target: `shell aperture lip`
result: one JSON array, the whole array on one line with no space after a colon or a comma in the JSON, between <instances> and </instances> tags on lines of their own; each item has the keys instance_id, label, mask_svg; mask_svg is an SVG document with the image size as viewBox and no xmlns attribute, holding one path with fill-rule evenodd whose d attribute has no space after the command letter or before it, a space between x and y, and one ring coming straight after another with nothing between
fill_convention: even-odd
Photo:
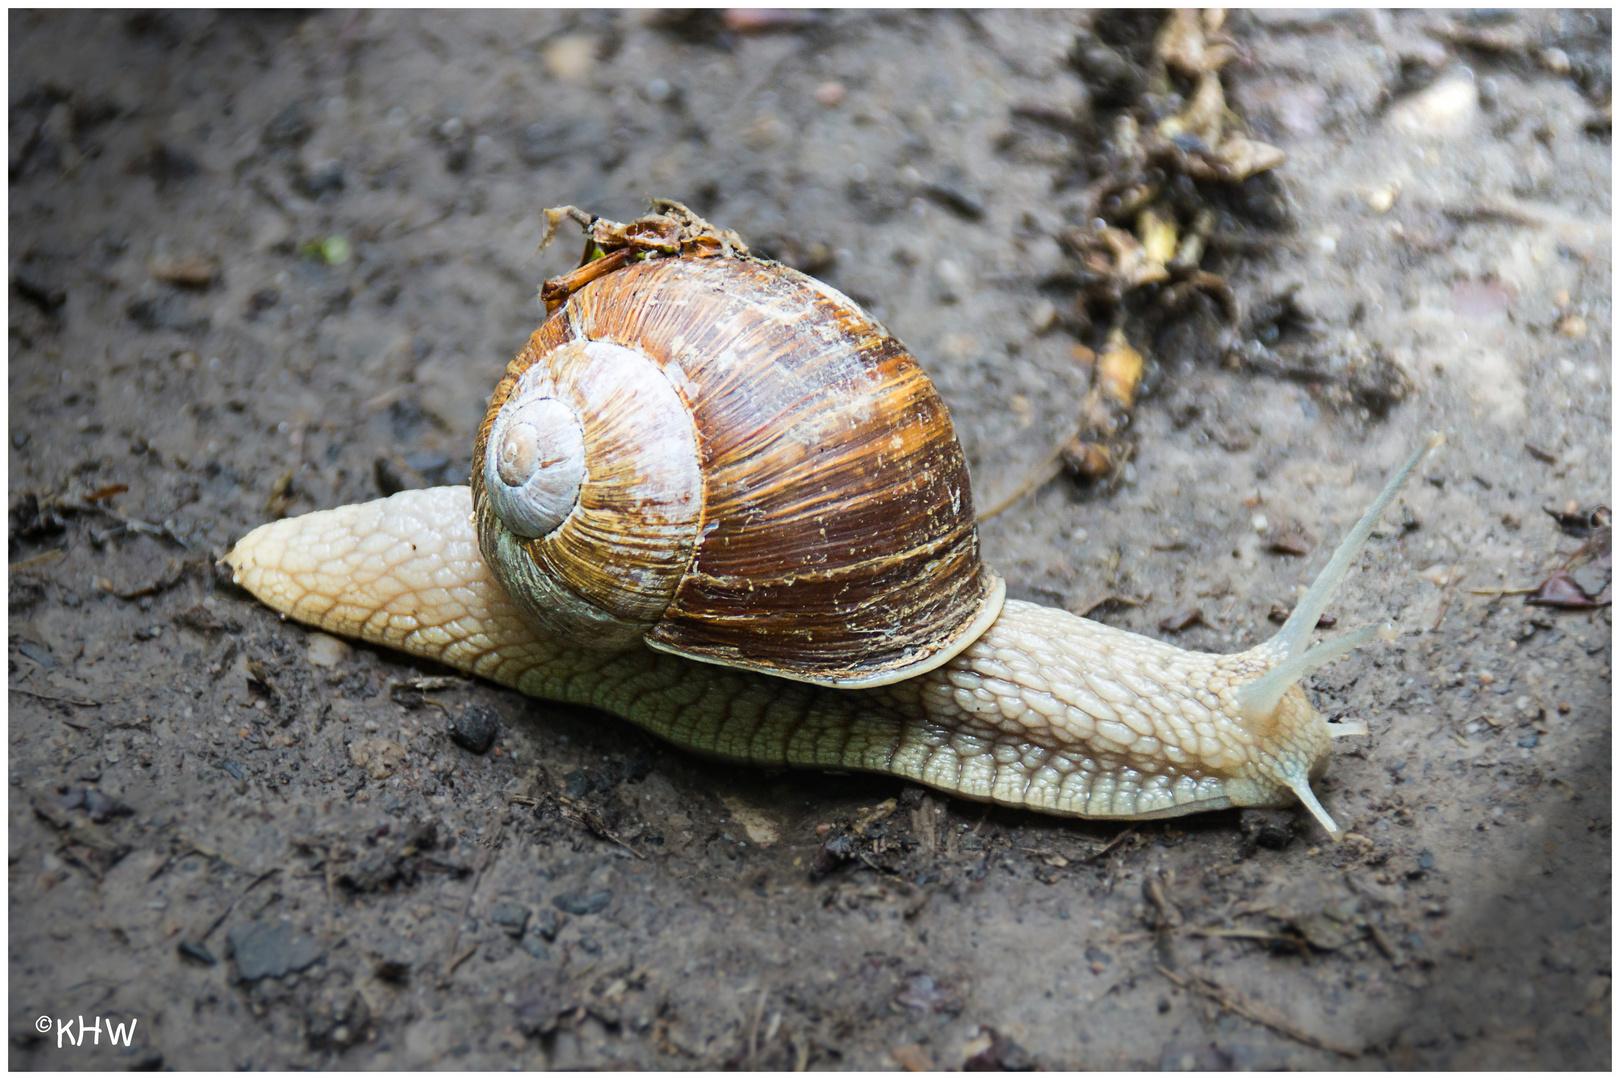
<instances>
[{"instance_id":1,"label":"shell aperture lip","mask_svg":"<svg viewBox=\"0 0 1620 1080\"><path fill-rule=\"evenodd\" d=\"M514 535L528 540L546 536L556 529L577 503L585 476L585 451L582 425L570 406L554 397L522 398L514 398L498 417L485 450L484 483L497 516Z\"/></svg>"}]
</instances>

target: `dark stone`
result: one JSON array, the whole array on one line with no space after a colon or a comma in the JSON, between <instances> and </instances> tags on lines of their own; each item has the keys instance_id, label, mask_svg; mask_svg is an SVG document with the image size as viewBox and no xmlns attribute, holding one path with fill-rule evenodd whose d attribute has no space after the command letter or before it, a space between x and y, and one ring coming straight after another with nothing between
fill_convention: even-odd
<instances>
[{"instance_id":1,"label":"dark stone","mask_svg":"<svg viewBox=\"0 0 1620 1080\"><path fill-rule=\"evenodd\" d=\"M985 214L985 207L982 199L968 191L962 183L952 178L943 178L927 185L925 191L930 199L966 220L973 221L982 220Z\"/></svg>"},{"instance_id":2,"label":"dark stone","mask_svg":"<svg viewBox=\"0 0 1620 1080\"><path fill-rule=\"evenodd\" d=\"M373 892L397 885L410 886L418 880L420 872L418 855L436 846L436 823L412 818L398 825L384 823L366 835L353 858L341 864L335 879L338 884L349 891L359 893ZM460 870L438 862L437 867L459 874Z\"/></svg>"},{"instance_id":3,"label":"dark stone","mask_svg":"<svg viewBox=\"0 0 1620 1080\"><path fill-rule=\"evenodd\" d=\"M826 837L813 857L811 867L811 876L818 878L824 876L854 857L857 853L854 841L847 834L835 833Z\"/></svg>"},{"instance_id":4,"label":"dark stone","mask_svg":"<svg viewBox=\"0 0 1620 1080\"><path fill-rule=\"evenodd\" d=\"M991 1045L963 1063L963 1071L1030 1071L1036 1067L1025 1050L1015 1042L991 1029L986 1032L992 1039Z\"/></svg>"},{"instance_id":5,"label":"dark stone","mask_svg":"<svg viewBox=\"0 0 1620 1080\"><path fill-rule=\"evenodd\" d=\"M272 148L285 147L295 147L307 141L313 133L313 126L305 119L299 102L292 102L283 108L265 127L262 132L262 140L265 146Z\"/></svg>"},{"instance_id":6,"label":"dark stone","mask_svg":"<svg viewBox=\"0 0 1620 1080\"><path fill-rule=\"evenodd\" d=\"M454 743L473 754L482 754L488 751L494 742L499 726L499 714L495 709L487 705L475 703L468 706L459 717L452 720L449 729L449 735Z\"/></svg>"},{"instance_id":7,"label":"dark stone","mask_svg":"<svg viewBox=\"0 0 1620 1080\"><path fill-rule=\"evenodd\" d=\"M30 641L22 640L16 646L19 653L43 667L48 668L55 666L55 661L47 647Z\"/></svg>"},{"instance_id":8,"label":"dark stone","mask_svg":"<svg viewBox=\"0 0 1620 1080\"><path fill-rule=\"evenodd\" d=\"M591 778L585 770L575 770L565 775L565 794L570 798L578 799L589 793L592 787Z\"/></svg>"},{"instance_id":9,"label":"dark stone","mask_svg":"<svg viewBox=\"0 0 1620 1080\"><path fill-rule=\"evenodd\" d=\"M1240 830L1251 852L1255 847L1263 847L1273 850L1282 850L1292 842L1294 836L1292 827L1297 816L1289 811L1251 809L1243 810L1240 819Z\"/></svg>"},{"instance_id":10,"label":"dark stone","mask_svg":"<svg viewBox=\"0 0 1620 1080\"><path fill-rule=\"evenodd\" d=\"M414 958L411 946L401 940L389 940L382 945L372 960L372 969L377 978L394 983L402 983L406 981L412 966Z\"/></svg>"},{"instance_id":11,"label":"dark stone","mask_svg":"<svg viewBox=\"0 0 1620 1080\"><path fill-rule=\"evenodd\" d=\"M543 1035L555 1029L560 1015L566 1010L566 1006L552 986L537 980L519 992L517 999L513 1006L514 1017L520 1030L530 1035Z\"/></svg>"},{"instance_id":12,"label":"dark stone","mask_svg":"<svg viewBox=\"0 0 1620 1080\"><path fill-rule=\"evenodd\" d=\"M226 761L221 763L219 767L237 780L241 780L245 779L245 773L241 765L233 761Z\"/></svg>"},{"instance_id":13,"label":"dark stone","mask_svg":"<svg viewBox=\"0 0 1620 1080\"><path fill-rule=\"evenodd\" d=\"M278 304L281 298L281 293L277 288L267 287L254 292L250 297L248 303L248 309L254 313L259 313L274 307Z\"/></svg>"},{"instance_id":14,"label":"dark stone","mask_svg":"<svg viewBox=\"0 0 1620 1080\"><path fill-rule=\"evenodd\" d=\"M239 622L206 603L199 603L176 617L180 624L201 633L210 634L228 633L237 634L243 629Z\"/></svg>"},{"instance_id":15,"label":"dark stone","mask_svg":"<svg viewBox=\"0 0 1620 1080\"><path fill-rule=\"evenodd\" d=\"M537 960L546 961L551 960L551 952L548 946L537 932L532 932L522 938L521 943L524 950Z\"/></svg>"},{"instance_id":16,"label":"dark stone","mask_svg":"<svg viewBox=\"0 0 1620 1080\"><path fill-rule=\"evenodd\" d=\"M64 305L66 300L65 290L59 285L36 276L26 271L17 271L12 277L12 285L20 296L47 314L53 313Z\"/></svg>"},{"instance_id":17,"label":"dark stone","mask_svg":"<svg viewBox=\"0 0 1620 1080\"><path fill-rule=\"evenodd\" d=\"M1517 746L1521 748L1534 748L1538 746L1539 742L1539 735L1532 733L1517 740Z\"/></svg>"},{"instance_id":18,"label":"dark stone","mask_svg":"<svg viewBox=\"0 0 1620 1080\"><path fill-rule=\"evenodd\" d=\"M324 951L317 942L299 933L290 923L279 920L253 920L237 924L228 932L228 940L242 980L251 982L266 977L281 977L307 969L322 958Z\"/></svg>"},{"instance_id":19,"label":"dark stone","mask_svg":"<svg viewBox=\"0 0 1620 1080\"><path fill-rule=\"evenodd\" d=\"M612 899L612 891L608 888L585 893L562 894L554 898L553 904L557 908L567 913L580 916L597 914L608 907Z\"/></svg>"},{"instance_id":20,"label":"dark stone","mask_svg":"<svg viewBox=\"0 0 1620 1080\"><path fill-rule=\"evenodd\" d=\"M562 916L555 910L548 908L542 908L535 920L534 930L547 942L555 941L564 921Z\"/></svg>"},{"instance_id":21,"label":"dark stone","mask_svg":"<svg viewBox=\"0 0 1620 1080\"><path fill-rule=\"evenodd\" d=\"M319 163L299 178L297 185L304 194L312 198L318 198L324 194L340 192L345 188L344 168L341 162L334 159Z\"/></svg>"},{"instance_id":22,"label":"dark stone","mask_svg":"<svg viewBox=\"0 0 1620 1080\"><path fill-rule=\"evenodd\" d=\"M194 940L184 939L178 943L177 950L183 956L208 966L212 966L218 963L216 958L203 942Z\"/></svg>"},{"instance_id":23,"label":"dark stone","mask_svg":"<svg viewBox=\"0 0 1620 1080\"><path fill-rule=\"evenodd\" d=\"M509 901L500 901L493 906L490 916L491 921L498 925L510 936L516 938L522 937L532 912L527 906Z\"/></svg>"},{"instance_id":24,"label":"dark stone","mask_svg":"<svg viewBox=\"0 0 1620 1080\"><path fill-rule=\"evenodd\" d=\"M129 816L134 814L133 808L119 800L94 789L89 789L84 792L84 806L94 822L101 824L114 817Z\"/></svg>"}]
</instances>

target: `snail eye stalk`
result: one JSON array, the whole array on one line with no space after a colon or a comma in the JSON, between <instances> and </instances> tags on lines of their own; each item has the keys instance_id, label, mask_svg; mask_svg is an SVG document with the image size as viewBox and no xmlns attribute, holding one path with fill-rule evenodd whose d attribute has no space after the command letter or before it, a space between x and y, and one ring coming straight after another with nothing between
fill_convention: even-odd
<instances>
[{"instance_id":1,"label":"snail eye stalk","mask_svg":"<svg viewBox=\"0 0 1620 1080\"><path fill-rule=\"evenodd\" d=\"M1280 661L1266 674L1244 685L1237 694L1240 713L1251 722L1269 716L1289 687L1331 661L1376 639L1390 640L1398 635L1390 623L1365 627L1308 650L1304 645L1332 597L1384 514L1426 455L1445 441L1437 431L1402 464L1335 551L1330 560L1295 607L1287 621L1267 645Z\"/></svg>"}]
</instances>

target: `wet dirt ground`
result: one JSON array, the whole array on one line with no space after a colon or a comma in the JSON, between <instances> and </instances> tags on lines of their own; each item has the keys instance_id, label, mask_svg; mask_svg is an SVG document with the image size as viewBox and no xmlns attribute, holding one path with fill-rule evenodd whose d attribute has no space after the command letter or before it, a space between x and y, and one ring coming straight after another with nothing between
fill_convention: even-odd
<instances>
[{"instance_id":1,"label":"wet dirt ground","mask_svg":"<svg viewBox=\"0 0 1620 1080\"><path fill-rule=\"evenodd\" d=\"M1460 24L1430 13L1233 16L1225 93L1258 138L1282 148L1287 226L1227 268L1239 314L1177 352L1159 337L1129 465L1106 490L1053 478L983 524L983 548L1016 595L1196 648L1229 652L1264 638L1398 460L1431 428L1447 434L1329 609L1342 629L1393 616L1402 636L1328 667L1312 683L1321 710L1371 727L1345 741L1319 794L1352 836L1334 845L1306 815L1226 812L1127 827L987 808L882 777L760 772L702 761L602 716L549 704L366 648L339 648L277 618L218 576L212 562L258 522L425 483L459 483L488 389L541 315L536 285L571 265L573 238L536 257L545 206L571 203L626 220L653 194L675 198L865 303L924 361L953 411L983 507L1021 490L1071 434L1086 385L1073 261L1062 247L1088 115L1103 101L1068 58L1095 28L1075 13L849 13L764 29L635 13L10 14L9 577L9 1063L18 1068L543 1067L1610 1068L1611 609L1525 607L1522 597L1583 544L1548 513L1610 502L1611 408L1609 17L1547 11ZM37 1020L136 1022L131 1046L59 1043ZM1370 355L1399 371L1400 400L1348 392L1345 372ZM499 716L494 748L473 754L447 734L476 705ZM1203 618L1174 634L1158 625L1196 606Z\"/></svg>"}]
</instances>

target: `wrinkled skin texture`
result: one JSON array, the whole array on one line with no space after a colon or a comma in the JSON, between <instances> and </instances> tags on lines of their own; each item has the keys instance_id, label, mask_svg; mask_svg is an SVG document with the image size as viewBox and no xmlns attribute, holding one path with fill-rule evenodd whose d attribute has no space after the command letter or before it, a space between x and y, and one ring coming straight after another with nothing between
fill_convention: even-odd
<instances>
[{"instance_id":1,"label":"wrinkled skin texture","mask_svg":"<svg viewBox=\"0 0 1620 1080\"><path fill-rule=\"evenodd\" d=\"M1011 600L985 635L943 667L892 685L864 690L836 690L698 663L639 647L600 653L532 627L506 595L478 554L468 488L446 486L264 525L243 539L227 558L238 582L276 610L328 631L398 648L546 698L590 705L624 717L688 749L763 764L813 765L894 773L970 798L1075 816L1144 819L1237 805L1287 805L1306 776L1325 771L1331 730L1296 685L1259 724L1239 716L1236 690L1276 663L1268 644L1231 657L1192 652L1037 605Z\"/></svg>"}]
</instances>

